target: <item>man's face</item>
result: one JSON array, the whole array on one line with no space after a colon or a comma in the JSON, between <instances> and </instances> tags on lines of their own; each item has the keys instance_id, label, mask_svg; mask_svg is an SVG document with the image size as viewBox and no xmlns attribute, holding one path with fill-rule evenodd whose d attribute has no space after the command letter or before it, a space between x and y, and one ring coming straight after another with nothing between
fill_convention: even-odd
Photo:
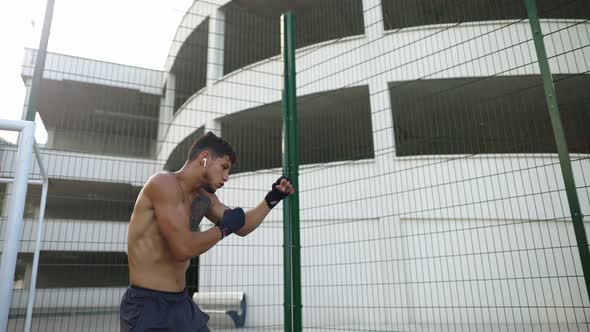
<instances>
[{"instance_id":1,"label":"man's face","mask_svg":"<svg viewBox=\"0 0 590 332\"><path fill-rule=\"evenodd\" d=\"M218 189L222 187L229 179L229 171L231 167L231 162L229 156L225 156L216 158L212 156L209 157L211 158L207 158L207 163L205 169L205 175L206 183L203 188L208 192L213 194Z\"/></svg>"}]
</instances>

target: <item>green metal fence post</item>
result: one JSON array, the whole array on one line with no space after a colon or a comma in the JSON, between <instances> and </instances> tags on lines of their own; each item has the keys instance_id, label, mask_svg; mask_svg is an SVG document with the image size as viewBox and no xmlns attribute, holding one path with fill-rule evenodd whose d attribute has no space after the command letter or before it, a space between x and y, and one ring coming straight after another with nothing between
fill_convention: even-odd
<instances>
[{"instance_id":1,"label":"green metal fence post","mask_svg":"<svg viewBox=\"0 0 590 332\"><path fill-rule=\"evenodd\" d=\"M293 308L291 292L292 287L292 272L291 247L291 225L289 204L287 202L288 198L283 205L283 272L284 294L284 332L292 332L292 306ZM284 115L287 111L287 99L285 90L284 89L282 94L283 124L283 128L287 128L287 116ZM283 150L283 166L284 164L283 174L287 174L286 168L288 167L288 155ZM283 146L285 146L285 130L283 130Z\"/></svg>"},{"instance_id":2,"label":"green metal fence post","mask_svg":"<svg viewBox=\"0 0 590 332\"><path fill-rule=\"evenodd\" d=\"M301 298L300 246L299 218L298 171L297 120L295 66L295 15L291 12L284 14L282 20L284 71L283 112L283 155L284 161L283 174L289 177L297 191L284 202L284 251L285 331L302 331Z\"/></svg>"},{"instance_id":3,"label":"green metal fence post","mask_svg":"<svg viewBox=\"0 0 590 332\"><path fill-rule=\"evenodd\" d=\"M539 65L544 86L545 95L553 130L563 176L575 233L584 276L587 293L590 300L590 254L588 246L588 242L575 184L566 140L560 117L557 98L548 61L536 5L535 0L525 0L525 3L531 27Z\"/></svg>"},{"instance_id":4,"label":"green metal fence post","mask_svg":"<svg viewBox=\"0 0 590 332\"><path fill-rule=\"evenodd\" d=\"M38 51L37 52L31 88L26 112L23 116L23 119L29 121L34 121L38 105L38 96L43 75L49 37L52 21L54 5L54 0L48 0L44 20L42 34Z\"/></svg>"}]
</instances>

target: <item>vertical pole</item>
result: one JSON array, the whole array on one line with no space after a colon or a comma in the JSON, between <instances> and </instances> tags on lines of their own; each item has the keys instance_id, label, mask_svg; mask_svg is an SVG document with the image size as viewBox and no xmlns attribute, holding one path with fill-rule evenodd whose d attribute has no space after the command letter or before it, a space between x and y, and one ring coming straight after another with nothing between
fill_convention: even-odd
<instances>
[{"instance_id":1,"label":"vertical pole","mask_svg":"<svg viewBox=\"0 0 590 332\"><path fill-rule=\"evenodd\" d=\"M44 219L44 215L45 211L47 194L48 188L48 181L46 177L43 181L39 216L37 237L35 247L32 271L31 283L30 284L25 323L25 332L30 332L31 328L33 308L34 306L36 290L36 284L39 260L42 242ZM39 158L39 163L41 166L41 161Z\"/></svg>"},{"instance_id":2,"label":"vertical pole","mask_svg":"<svg viewBox=\"0 0 590 332\"><path fill-rule=\"evenodd\" d=\"M13 184L13 188L8 209L8 217L5 224L6 230L0 266L0 331L6 331L8 324L8 318L13 292L13 283L19 243L22 232L23 217L27 188L29 172L32 163L35 126L34 122L22 127L19 137L18 150L15 175Z\"/></svg>"},{"instance_id":3,"label":"vertical pole","mask_svg":"<svg viewBox=\"0 0 590 332\"><path fill-rule=\"evenodd\" d=\"M47 0L47 5L44 20L42 34L39 47L37 51L34 71L30 94L26 112L23 117L23 120L34 121L36 112L38 107L38 96L43 75L49 37L53 15L54 3L55 0Z\"/></svg>"},{"instance_id":4,"label":"vertical pole","mask_svg":"<svg viewBox=\"0 0 590 332\"><path fill-rule=\"evenodd\" d=\"M289 204L288 203L290 197L285 200L283 207L283 243L284 293L284 332L293 332L293 317L292 282L292 254L291 250L292 246L292 238L291 233L292 229ZM284 89L283 92L283 102L282 100L283 111L283 174L287 176L289 172L288 169L289 161L287 152L286 143L287 138L286 129L288 125L287 108L287 95Z\"/></svg>"},{"instance_id":5,"label":"vertical pole","mask_svg":"<svg viewBox=\"0 0 590 332\"><path fill-rule=\"evenodd\" d=\"M587 293L590 300L590 255L587 238L573 174L567 145L563 128L560 117L557 98L548 61L537 10L535 0L525 0L526 7L531 27L539 65L544 86L545 95L559 157L563 177L571 214L585 281Z\"/></svg>"},{"instance_id":6,"label":"vertical pole","mask_svg":"<svg viewBox=\"0 0 590 332\"><path fill-rule=\"evenodd\" d=\"M293 311L292 313L292 278L291 243L291 229L290 210L286 199L283 208L283 267L284 271L283 275L284 289L284 332L292 332ZM287 76L284 74L284 85L282 93L283 125L282 123L283 133L282 141L283 163L283 174L287 176L289 161L286 149L286 141L287 137L286 130L288 126L288 105L286 89L287 89ZM281 15L281 48L283 53L284 65L284 73L287 73L286 48L285 43L286 39L285 34L285 15Z\"/></svg>"},{"instance_id":7,"label":"vertical pole","mask_svg":"<svg viewBox=\"0 0 590 332\"><path fill-rule=\"evenodd\" d=\"M302 331L301 284L300 259L299 207L298 162L296 89L295 46L295 16L293 12L289 12L283 15L282 20L284 71L283 109L283 125L284 173L291 181L297 191L286 199L284 206L284 259L285 299L285 331Z\"/></svg>"}]
</instances>

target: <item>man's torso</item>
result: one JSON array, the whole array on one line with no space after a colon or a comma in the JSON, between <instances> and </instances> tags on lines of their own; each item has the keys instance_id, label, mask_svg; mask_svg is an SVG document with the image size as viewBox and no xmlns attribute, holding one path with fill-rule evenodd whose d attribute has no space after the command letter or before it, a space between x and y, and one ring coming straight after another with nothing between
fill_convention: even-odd
<instances>
[{"instance_id":1,"label":"man's torso","mask_svg":"<svg viewBox=\"0 0 590 332\"><path fill-rule=\"evenodd\" d=\"M128 235L128 248L130 284L147 288L172 292L183 290L186 286L185 273L191 260L179 261L172 256L169 245L159 229L154 208L154 203L143 189L140 193L136 202L129 226ZM191 232L199 231L199 224L209 210L210 202L208 198L194 193L189 197L183 197L179 189L179 199L191 217L186 221Z\"/></svg>"}]
</instances>

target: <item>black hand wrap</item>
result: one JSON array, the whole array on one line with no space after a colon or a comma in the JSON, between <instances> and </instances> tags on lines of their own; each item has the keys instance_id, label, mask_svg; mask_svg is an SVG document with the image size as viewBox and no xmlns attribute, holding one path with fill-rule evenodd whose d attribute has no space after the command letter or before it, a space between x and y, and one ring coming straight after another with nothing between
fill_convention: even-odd
<instances>
[{"instance_id":1,"label":"black hand wrap","mask_svg":"<svg viewBox=\"0 0 590 332\"><path fill-rule=\"evenodd\" d=\"M224 238L232 233L236 232L244 226L245 222L245 214L242 208L235 208L233 209L229 209L224 211L223 217L216 227L220 228L222 234L222 238Z\"/></svg>"},{"instance_id":2,"label":"black hand wrap","mask_svg":"<svg viewBox=\"0 0 590 332\"><path fill-rule=\"evenodd\" d=\"M280 184L282 179L285 179L290 182L290 181L287 177L283 176L281 176L278 180L274 182L272 186L272 190L268 192L265 198L266 203L271 210L274 206L275 206L282 200L288 196L290 194L287 192L283 192L277 189L276 187Z\"/></svg>"}]
</instances>

